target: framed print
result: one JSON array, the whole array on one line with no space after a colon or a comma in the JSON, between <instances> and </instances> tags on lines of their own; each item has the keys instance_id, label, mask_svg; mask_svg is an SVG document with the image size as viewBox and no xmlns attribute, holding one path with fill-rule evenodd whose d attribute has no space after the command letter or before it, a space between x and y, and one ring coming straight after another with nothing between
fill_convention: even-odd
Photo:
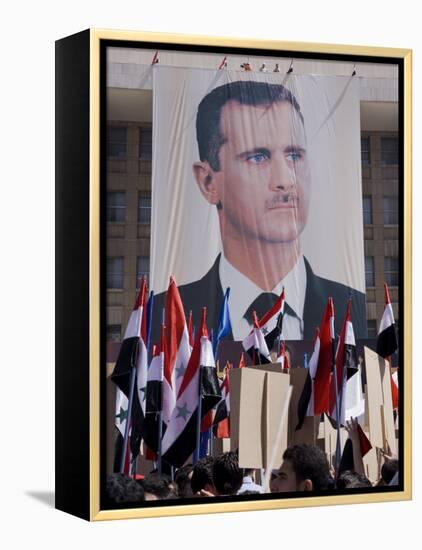
<instances>
[{"instance_id":1,"label":"framed print","mask_svg":"<svg viewBox=\"0 0 422 550\"><path fill-rule=\"evenodd\" d=\"M88 30L56 42L56 317L56 507L85 519L98 520L411 499L411 50L278 42L97 30Z\"/></svg>"}]
</instances>

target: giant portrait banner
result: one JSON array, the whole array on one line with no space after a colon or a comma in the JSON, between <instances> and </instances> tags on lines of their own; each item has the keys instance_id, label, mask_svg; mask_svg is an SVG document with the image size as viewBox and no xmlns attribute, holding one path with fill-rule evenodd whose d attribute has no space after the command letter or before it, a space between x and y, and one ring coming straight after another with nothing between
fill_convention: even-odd
<instances>
[{"instance_id":1,"label":"giant portrait banner","mask_svg":"<svg viewBox=\"0 0 422 550\"><path fill-rule=\"evenodd\" d=\"M354 77L303 75L156 66L153 70L153 162L152 170L151 285L156 294L166 291L170 275L174 276L178 285L186 285L182 298L191 294L188 307L192 309L222 300L222 292L230 285L233 338L242 340L252 323L242 318L247 296L255 296L261 292L278 294L284 286L287 300L298 323L287 328L287 339L310 338L311 330L305 326L309 316L313 331L323 314L321 306L329 294L339 298L338 320L343 316L347 297L352 296L355 329L358 337L365 335L365 276L363 243L359 79Z\"/></svg>"}]
</instances>

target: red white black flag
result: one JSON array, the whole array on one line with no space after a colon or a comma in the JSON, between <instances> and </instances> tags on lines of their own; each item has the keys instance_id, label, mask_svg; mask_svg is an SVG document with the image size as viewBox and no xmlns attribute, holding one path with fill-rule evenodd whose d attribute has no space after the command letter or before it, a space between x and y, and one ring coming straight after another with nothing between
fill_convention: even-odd
<instances>
[{"instance_id":1,"label":"red white black flag","mask_svg":"<svg viewBox=\"0 0 422 550\"><path fill-rule=\"evenodd\" d=\"M335 381L337 381L339 408L339 423L344 425L346 420L360 416L364 413L365 407L365 403L362 390L360 371L358 367L354 331L350 313L351 307L351 299L349 299L347 306L346 315L342 327L336 354L336 366L335 370L332 374L330 392L330 413L333 419L337 419L337 415L335 393Z\"/></svg>"},{"instance_id":2,"label":"red white black flag","mask_svg":"<svg viewBox=\"0 0 422 550\"><path fill-rule=\"evenodd\" d=\"M254 328L242 342L243 348L247 351L249 355L252 355L255 342L255 328L259 328L261 331L265 339L266 347L270 350L272 349L276 340L280 337L282 330L282 323L285 305L285 295L284 289L274 304L256 323L254 321Z\"/></svg>"},{"instance_id":3,"label":"red white black flag","mask_svg":"<svg viewBox=\"0 0 422 550\"><path fill-rule=\"evenodd\" d=\"M221 394L213 354L212 345L208 337L208 332L206 324L206 309L204 307L201 326L197 333L193 350L181 384L178 393L175 407L167 424L167 428L162 441L162 449L163 459L172 465L180 467L192 453L195 449L196 443L199 398L201 401L201 418L207 415L210 410L218 404L221 399Z\"/></svg>"},{"instance_id":4,"label":"red white black flag","mask_svg":"<svg viewBox=\"0 0 422 550\"><path fill-rule=\"evenodd\" d=\"M320 339L319 330L317 327L314 340L314 349L308 364L308 371L303 390L298 402L298 407L297 411L298 415L298 423L295 429L299 431L302 427L306 416L314 416L314 396L313 385L319 359L320 347Z\"/></svg>"},{"instance_id":5,"label":"red white black flag","mask_svg":"<svg viewBox=\"0 0 422 550\"><path fill-rule=\"evenodd\" d=\"M154 346L153 351L153 356L148 370L147 383L146 406L144 436L144 440L150 450L158 454L159 442L159 432L160 420L162 409L162 390L164 374L165 338L165 328L162 324L161 331L161 340L159 345Z\"/></svg>"},{"instance_id":6,"label":"red white black flag","mask_svg":"<svg viewBox=\"0 0 422 550\"><path fill-rule=\"evenodd\" d=\"M163 402L163 421L167 424L173 412L176 403L177 395L183 379L191 354L191 349L189 341L189 335L183 306L180 295L173 277L171 277L169 286L166 297L165 315L166 337L166 353L164 359Z\"/></svg>"},{"instance_id":7,"label":"red white black flag","mask_svg":"<svg viewBox=\"0 0 422 550\"><path fill-rule=\"evenodd\" d=\"M389 357L397 350L398 346L394 316L391 302L388 287L386 283L384 283L385 297L385 306L378 333L377 348L377 353L381 356L385 358Z\"/></svg>"},{"instance_id":8,"label":"red white black flag","mask_svg":"<svg viewBox=\"0 0 422 550\"><path fill-rule=\"evenodd\" d=\"M135 386L133 397L130 426L131 426L131 448L133 457L138 456L143 431L145 402L144 398L146 386L146 349L144 340L146 325L146 305L147 287L145 279L142 279L141 287L128 323L111 379L128 399L130 391L130 381L132 369L136 369Z\"/></svg>"},{"instance_id":9,"label":"red white black flag","mask_svg":"<svg viewBox=\"0 0 422 550\"><path fill-rule=\"evenodd\" d=\"M228 365L225 369L225 375L220 387L222 398L217 407L214 419L214 429L213 427L214 435L218 438L230 438L230 397L229 378L230 366Z\"/></svg>"},{"instance_id":10,"label":"red white black flag","mask_svg":"<svg viewBox=\"0 0 422 550\"><path fill-rule=\"evenodd\" d=\"M333 344L335 336L334 331L334 308L331 296L328 301L323 320L320 327L320 346L317 367L313 385L314 393L314 412L316 416L325 412L329 412L329 401L330 379L333 362Z\"/></svg>"}]
</instances>

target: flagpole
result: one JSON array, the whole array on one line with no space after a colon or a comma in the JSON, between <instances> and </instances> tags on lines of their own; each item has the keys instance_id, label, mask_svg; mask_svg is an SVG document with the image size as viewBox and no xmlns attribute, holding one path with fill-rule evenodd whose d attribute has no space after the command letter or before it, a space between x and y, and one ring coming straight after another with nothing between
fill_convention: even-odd
<instances>
[{"instance_id":1,"label":"flagpole","mask_svg":"<svg viewBox=\"0 0 422 550\"><path fill-rule=\"evenodd\" d=\"M147 306L147 338L146 346L147 348L148 356L149 358L151 343L151 339L152 317L153 307L154 297L154 293L151 289L150 293Z\"/></svg>"},{"instance_id":2,"label":"flagpole","mask_svg":"<svg viewBox=\"0 0 422 550\"><path fill-rule=\"evenodd\" d=\"M161 400L159 416L158 421L159 419L158 426L158 440L157 459L157 463L158 473L160 477L162 473L162 426L163 404L163 387L161 390ZM162 310L162 326L165 331L165 307ZM163 349L159 351L163 354Z\"/></svg>"},{"instance_id":3,"label":"flagpole","mask_svg":"<svg viewBox=\"0 0 422 550\"><path fill-rule=\"evenodd\" d=\"M336 412L337 433L336 452L336 470L338 470L340 464L341 456L341 441L340 422L339 399L338 390L337 371L335 357L335 339L332 339L332 358L334 377L335 392Z\"/></svg>"},{"instance_id":4,"label":"flagpole","mask_svg":"<svg viewBox=\"0 0 422 550\"><path fill-rule=\"evenodd\" d=\"M202 380L202 368L200 365L199 370L199 399L197 411L197 420L196 443L196 447L193 460L194 464L198 461L199 457L200 447L201 420L202 412L201 386Z\"/></svg>"},{"instance_id":5,"label":"flagpole","mask_svg":"<svg viewBox=\"0 0 422 550\"><path fill-rule=\"evenodd\" d=\"M131 418L132 414L132 408L134 391L136 375L136 371L135 366L132 366L130 378L130 385L128 407L128 414L127 416L125 430L123 446L120 464L120 473L124 473L125 460L128 442L130 423Z\"/></svg>"}]
</instances>

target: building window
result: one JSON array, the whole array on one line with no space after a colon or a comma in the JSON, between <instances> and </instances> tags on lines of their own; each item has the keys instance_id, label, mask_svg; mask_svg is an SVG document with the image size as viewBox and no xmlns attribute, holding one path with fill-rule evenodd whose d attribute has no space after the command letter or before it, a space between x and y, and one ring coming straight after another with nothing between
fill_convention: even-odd
<instances>
[{"instance_id":1,"label":"building window","mask_svg":"<svg viewBox=\"0 0 422 550\"><path fill-rule=\"evenodd\" d=\"M377 336L377 324L376 320L367 320L367 337L370 338L376 338Z\"/></svg>"},{"instance_id":2,"label":"building window","mask_svg":"<svg viewBox=\"0 0 422 550\"><path fill-rule=\"evenodd\" d=\"M365 256L365 281L366 287L374 287L375 285L374 259L374 257L372 256Z\"/></svg>"},{"instance_id":3,"label":"building window","mask_svg":"<svg viewBox=\"0 0 422 550\"><path fill-rule=\"evenodd\" d=\"M142 224L151 224L151 193L142 191L138 195L138 222Z\"/></svg>"},{"instance_id":4,"label":"building window","mask_svg":"<svg viewBox=\"0 0 422 550\"><path fill-rule=\"evenodd\" d=\"M150 264L150 257L148 256L138 256L137 259L137 288L139 288L139 282L142 277L144 277L148 280L149 276Z\"/></svg>"},{"instance_id":5,"label":"building window","mask_svg":"<svg viewBox=\"0 0 422 550\"><path fill-rule=\"evenodd\" d=\"M123 283L124 273L123 269L124 265L124 257L111 257L107 259L107 289L123 289Z\"/></svg>"},{"instance_id":6,"label":"building window","mask_svg":"<svg viewBox=\"0 0 422 550\"><path fill-rule=\"evenodd\" d=\"M152 128L139 128L139 159L141 160L152 161Z\"/></svg>"},{"instance_id":7,"label":"building window","mask_svg":"<svg viewBox=\"0 0 422 550\"><path fill-rule=\"evenodd\" d=\"M399 261L397 257L384 257L384 270L385 280L388 286L398 286L399 282Z\"/></svg>"},{"instance_id":8,"label":"building window","mask_svg":"<svg viewBox=\"0 0 422 550\"><path fill-rule=\"evenodd\" d=\"M109 127L107 135L107 151L108 157L115 158L125 158L127 155L127 128L123 127Z\"/></svg>"},{"instance_id":9,"label":"building window","mask_svg":"<svg viewBox=\"0 0 422 550\"><path fill-rule=\"evenodd\" d=\"M107 192L107 222L125 222L126 200L126 196L125 192Z\"/></svg>"},{"instance_id":10,"label":"building window","mask_svg":"<svg viewBox=\"0 0 422 550\"><path fill-rule=\"evenodd\" d=\"M113 325L107 325L107 341L112 342L120 342L121 338L121 326L120 324L117 324Z\"/></svg>"},{"instance_id":11,"label":"building window","mask_svg":"<svg viewBox=\"0 0 422 550\"><path fill-rule=\"evenodd\" d=\"M363 199L363 220L365 225L370 225L373 223L372 220L372 197L370 196L364 196Z\"/></svg>"},{"instance_id":12,"label":"building window","mask_svg":"<svg viewBox=\"0 0 422 550\"><path fill-rule=\"evenodd\" d=\"M381 140L381 165L398 165L398 151L399 153L398 144L398 137L382 137Z\"/></svg>"},{"instance_id":13,"label":"building window","mask_svg":"<svg viewBox=\"0 0 422 550\"><path fill-rule=\"evenodd\" d=\"M361 160L362 166L369 166L370 164L370 138L368 137L361 137Z\"/></svg>"},{"instance_id":14,"label":"building window","mask_svg":"<svg viewBox=\"0 0 422 550\"><path fill-rule=\"evenodd\" d=\"M398 197L392 196L383 196L383 216L385 225L398 225Z\"/></svg>"}]
</instances>

